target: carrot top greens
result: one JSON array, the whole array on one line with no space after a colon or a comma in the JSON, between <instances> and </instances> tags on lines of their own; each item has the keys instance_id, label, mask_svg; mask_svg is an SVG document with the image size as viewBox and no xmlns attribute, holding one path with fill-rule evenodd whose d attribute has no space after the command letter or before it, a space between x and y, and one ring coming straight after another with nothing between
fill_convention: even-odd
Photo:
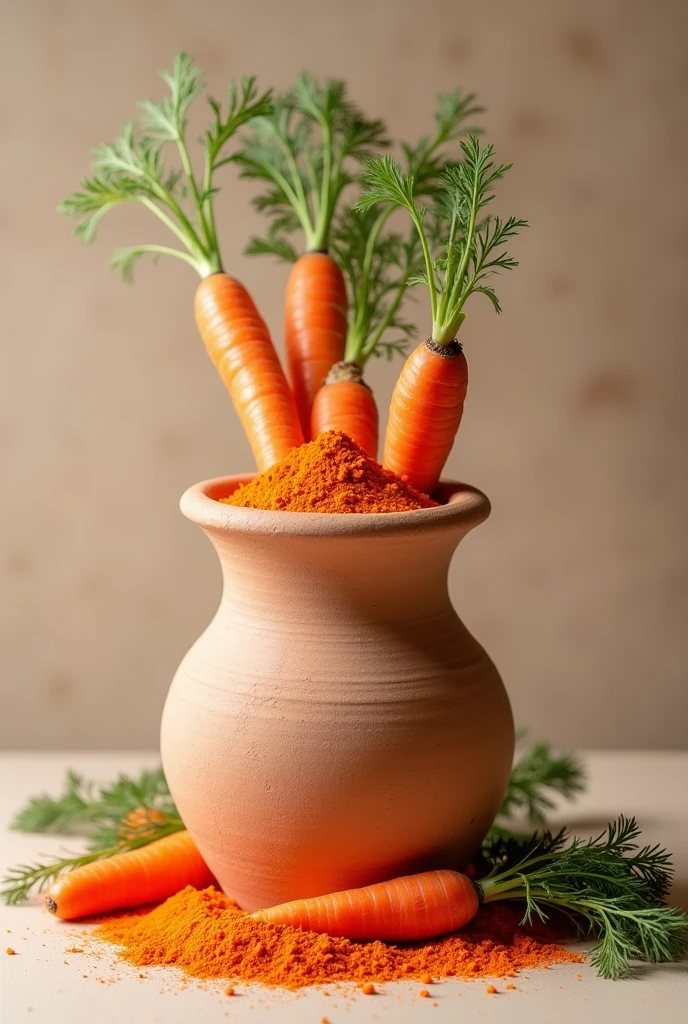
<instances>
[{"instance_id":1,"label":"carrot top greens","mask_svg":"<svg viewBox=\"0 0 688 1024\"><path fill-rule=\"evenodd\" d=\"M201 174L194 169L187 142L188 109L205 88L201 72L189 55L180 52L172 70L160 72L160 76L169 88L170 94L157 101L145 100L140 103L142 112L137 126L129 122L115 143L99 145L93 152L93 177L83 180L80 189L66 198L59 210L77 222L75 234L88 244L94 240L100 221L109 210L123 203L136 202L144 206L171 231L181 245L177 247L154 244L140 244L116 249L110 264L130 282L136 264L143 254L169 255L189 263L203 278L222 269L213 205L215 172L234 157L225 155L226 144L244 124L258 116L266 116L272 109L271 91L259 94L254 77L243 77L239 87L229 84L226 112L215 98L207 97L213 114L211 124L202 137L203 169ZM180 167L170 170L165 164L161 150L168 144L176 146Z\"/></svg>"},{"instance_id":2,"label":"carrot top greens","mask_svg":"<svg viewBox=\"0 0 688 1024\"><path fill-rule=\"evenodd\" d=\"M268 187L253 203L270 217L271 223L266 238L253 238L247 250L250 254L273 254L291 261L296 261L297 253L288 236L299 228L304 234L306 251L328 250L333 217L343 191L353 180L362 161L387 147L386 129L382 121L369 119L349 100L344 81L328 80L321 85L310 74L304 73L298 77L291 91L277 98L271 111L258 118L235 158L242 167L242 176L266 182Z\"/></svg>"},{"instance_id":3,"label":"carrot top greens","mask_svg":"<svg viewBox=\"0 0 688 1024\"><path fill-rule=\"evenodd\" d=\"M332 252L347 278L350 293L349 324L346 342L345 360L362 366L371 355L405 354L408 341L416 328L399 314L409 285L423 270L422 250L413 225L407 234L388 230L387 223L397 207L391 202L361 210L355 204L344 205L333 226ZM435 195L451 156L448 146L468 133L467 120L483 111L475 102L475 96L457 91L438 95L435 116L435 135L421 138L415 146L401 143L402 157L407 175L413 175L414 197ZM387 335L390 331L397 335L390 340Z\"/></svg>"},{"instance_id":4,"label":"carrot top greens","mask_svg":"<svg viewBox=\"0 0 688 1024\"><path fill-rule=\"evenodd\" d=\"M496 818L488 835L490 841L504 835L514 835L514 819L521 819L525 825L541 829L546 826L547 815L555 809L557 799L572 801L585 789L586 777L583 767L576 756L568 753L556 754L547 742L538 741L529 745L517 759L513 765L506 791ZM525 739L525 731L516 735L519 740Z\"/></svg>"},{"instance_id":5,"label":"carrot top greens","mask_svg":"<svg viewBox=\"0 0 688 1024\"><path fill-rule=\"evenodd\" d=\"M492 275L517 266L517 262L503 251L504 244L528 223L513 217L504 220L497 216L487 215L480 219L481 211L494 199L494 184L506 174L511 165L494 163L491 143L481 147L477 137L471 134L466 141L460 142L464 160L444 168L430 198L430 207L418 203L414 172L404 173L400 164L388 156L369 161L364 176L367 185L358 202L358 209L365 211L381 203L403 208L409 213L418 235L422 249L424 269L414 283L421 282L429 286L432 317L432 339L442 345L453 341L465 315L463 308L471 293L482 293L490 299L497 313L502 311L493 287L485 282Z\"/></svg>"},{"instance_id":6,"label":"carrot top greens","mask_svg":"<svg viewBox=\"0 0 688 1024\"><path fill-rule=\"evenodd\" d=\"M399 232L387 232L378 237L374 248L369 245L371 233L376 227L376 211L359 212L349 206L342 211L333 228L331 252L344 274L351 299L348 311L348 322L344 360L362 367L371 355L385 355L390 359L395 353L404 354L410 337L416 329L401 315L401 308L411 277L420 271L420 249L415 236L410 233L405 236Z\"/></svg>"},{"instance_id":7,"label":"carrot top greens","mask_svg":"<svg viewBox=\"0 0 688 1024\"><path fill-rule=\"evenodd\" d=\"M621 816L595 838L588 840L574 839L566 832L537 834L529 839L500 839L483 849L483 856L491 871L476 884L484 902L509 899L525 900L524 922L529 923L535 919L547 920L549 910L565 913L581 936L596 935L598 940L591 954L591 962L602 977L611 979L630 976L632 959L655 963L670 962L678 959L685 947L688 918L682 910L664 903L673 877L670 855L657 845L640 847L637 841L641 833L635 819Z\"/></svg>"}]
</instances>

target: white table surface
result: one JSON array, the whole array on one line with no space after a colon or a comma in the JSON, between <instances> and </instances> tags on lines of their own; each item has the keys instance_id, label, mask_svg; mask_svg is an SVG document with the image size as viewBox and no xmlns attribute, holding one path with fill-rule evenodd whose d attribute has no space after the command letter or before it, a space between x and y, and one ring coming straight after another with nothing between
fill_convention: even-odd
<instances>
[{"instance_id":1,"label":"white table surface","mask_svg":"<svg viewBox=\"0 0 688 1024\"><path fill-rule=\"evenodd\" d=\"M256 1021L318 1024L324 1017L332 1024L381 1021L391 1024L508 1021L515 1024L584 1022L588 1024L642 1024L688 1020L688 964L640 968L636 980L609 983L598 978L587 964L564 965L515 978L516 991L505 991L504 981L495 981L498 995L486 995L487 981L462 982L452 979L432 985L432 999L420 999L418 982L388 984L376 996L364 996L356 989L331 989L329 998L311 988L294 993L240 985L235 997L226 997L222 983L180 985L181 975L173 968L138 969L120 961L108 946L97 944L101 955L67 952L72 947L83 948L84 925L68 925L51 917L40 904L0 908L0 1021L4 1024L183 1024L194 1022ZM673 900L688 907L688 753L644 752L595 752L584 755L590 781L587 792L565 814L565 821L583 835L598 831L621 811L637 815L648 841L661 843L673 852L677 872ZM0 869L65 850L65 840L47 836L28 836L9 831L6 824L29 796L42 792L59 793L67 766L95 778L107 781L120 771L135 773L158 762L151 754L63 754L0 754ZM6 945L16 949L16 956L5 955ZM78 849L77 841L69 841L70 850Z\"/></svg>"}]
</instances>

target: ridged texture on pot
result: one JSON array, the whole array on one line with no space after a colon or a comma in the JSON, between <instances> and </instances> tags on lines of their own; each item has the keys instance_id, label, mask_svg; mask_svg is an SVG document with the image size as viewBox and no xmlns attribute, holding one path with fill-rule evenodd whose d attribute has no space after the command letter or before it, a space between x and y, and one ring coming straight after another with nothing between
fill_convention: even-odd
<instances>
[{"instance_id":1,"label":"ridged texture on pot","mask_svg":"<svg viewBox=\"0 0 688 1024\"><path fill-rule=\"evenodd\" d=\"M248 910L436 867L461 867L473 855L500 805L513 755L513 724L508 698L495 667L455 614L447 592L447 568L459 539L490 512L486 497L469 487L445 484L446 506L416 512L382 515L333 515L260 511L223 505L213 499L231 492L241 478L227 478L192 487L181 500L184 513L204 528L220 556L225 588L216 617L182 662L167 698L162 725L162 757L169 785L185 823L224 890Z\"/></svg>"}]
</instances>

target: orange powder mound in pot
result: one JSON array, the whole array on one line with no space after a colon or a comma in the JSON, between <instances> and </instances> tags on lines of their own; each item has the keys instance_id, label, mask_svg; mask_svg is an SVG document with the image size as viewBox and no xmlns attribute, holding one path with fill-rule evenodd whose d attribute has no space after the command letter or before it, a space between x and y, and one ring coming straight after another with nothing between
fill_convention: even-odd
<instances>
[{"instance_id":1,"label":"orange powder mound in pot","mask_svg":"<svg viewBox=\"0 0 688 1024\"><path fill-rule=\"evenodd\" d=\"M199 891L189 887L154 909L104 918L95 935L121 947L121 958L137 966L174 965L194 978L259 983L293 989L336 982L377 983L399 980L514 976L518 971L584 959L556 943L556 934L543 928L521 931L518 925L522 912L509 905L484 906L470 926L456 934L422 944L396 945L377 941L361 943L257 920L240 910L233 901L214 888Z\"/></svg>"},{"instance_id":2,"label":"orange powder mound in pot","mask_svg":"<svg viewBox=\"0 0 688 1024\"><path fill-rule=\"evenodd\" d=\"M385 513L409 511L437 506L435 501L417 491L392 472L383 468L343 432L328 431L312 441L292 450L284 459L245 485L241 486L229 497L221 500L230 505L269 510L330 513Z\"/></svg>"}]
</instances>

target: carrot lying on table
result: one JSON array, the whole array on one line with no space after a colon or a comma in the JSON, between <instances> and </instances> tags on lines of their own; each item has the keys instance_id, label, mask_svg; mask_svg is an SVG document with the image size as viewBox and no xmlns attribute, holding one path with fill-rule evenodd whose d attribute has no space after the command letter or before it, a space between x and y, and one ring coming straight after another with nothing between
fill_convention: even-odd
<instances>
[{"instance_id":1,"label":"carrot lying on table","mask_svg":"<svg viewBox=\"0 0 688 1024\"><path fill-rule=\"evenodd\" d=\"M297 900L254 913L261 920L361 940L410 940L428 938L459 929L476 914L479 904L478 893L474 884L467 876L450 870L439 870L399 878L365 887L307 899Z\"/></svg>"},{"instance_id":2,"label":"carrot lying on table","mask_svg":"<svg viewBox=\"0 0 688 1024\"><path fill-rule=\"evenodd\" d=\"M187 112L191 104L204 87L199 70L187 55L178 55L173 70L160 75L171 89L171 96L158 102L145 101L138 132L129 124L115 144L100 146L95 152L92 177L62 203L61 210L78 221L76 232L87 243L94 239L99 221L111 207L133 201L142 204L171 231L181 245L143 244L116 250L111 263L130 281L135 263L144 254L173 256L191 265L202 279L195 296L196 321L207 350L231 396L247 435L260 472L268 468L304 441L294 400L266 326L244 286L223 271L215 223L213 174L225 162L224 147L242 125L271 111L271 93L258 96L254 79L244 78L239 91L230 84L228 112L223 114L218 103L210 101L215 120L202 139L205 165L202 177L194 171L186 143ZM166 143L177 144L183 170L181 174L167 171L160 154Z\"/></svg>"},{"instance_id":3,"label":"carrot lying on table","mask_svg":"<svg viewBox=\"0 0 688 1024\"><path fill-rule=\"evenodd\" d=\"M69 920L91 916L114 910L136 907L168 898L187 886L206 888L214 883L214 877L204 862L188 832L183 830L148 843L139 848L90 863L59 876L47 892L46 902L48 909L59 918Z\"/></svg>"},{"instance_id":4,"label":"carrot lying on table","mask_svg":"<svg viewBox=\"0 0 688 1024\"><path fill-rule=\"evenodd\" d=\"M446 870L427 871L367 887L287 903L254 913L255 918L278 925L288 925L352 939L380 939L406 941L430 938L460 929L472 919L481 904L499 900L521 900L524 904L523 925L538 920L545 922L552 909L562 911L580 936L593 936L599 940L591 954L591 963L605 979L629 976L632 958L654 964L669 963L682 956L688 934L688 916L683 910L665 903L674 876L670 856L658 846L639 846L640 829L635 819L621 815L596 838L588 841L571 838L563 828L555 835L545 833L523 840L515 838L499 839L483 848L486 875L475 883L460 871Z\"/></svg>"},{"instance_id":5,"label":"carrot lying on table","mask_svg":"<svg viewBox=\"0 0 688 1024\"><path fill-rule=\"evenodd\" d=\"M640 831L634 818L620 817L595 838L587 841L571 837L566 832L537 834L530 839L502 838L482 850L487 873L475 883L465 874L450 870L438 870L399 878L369 886L308 899L302 899L257 912L253 916L261 920L354 939L408 941L430 938L460 929L474 917L482 903L505 900L523 900L525 908L523 922L545 921L552 910L563 911L581 936L594 936L599 940L589 959L603 977L614 978L629 975L633 958L654 963L676 961L684 950L688 933L688 915L665 901L673 876L669 854L658 846L639 846Z\"/></svg>"}]
</instances>

